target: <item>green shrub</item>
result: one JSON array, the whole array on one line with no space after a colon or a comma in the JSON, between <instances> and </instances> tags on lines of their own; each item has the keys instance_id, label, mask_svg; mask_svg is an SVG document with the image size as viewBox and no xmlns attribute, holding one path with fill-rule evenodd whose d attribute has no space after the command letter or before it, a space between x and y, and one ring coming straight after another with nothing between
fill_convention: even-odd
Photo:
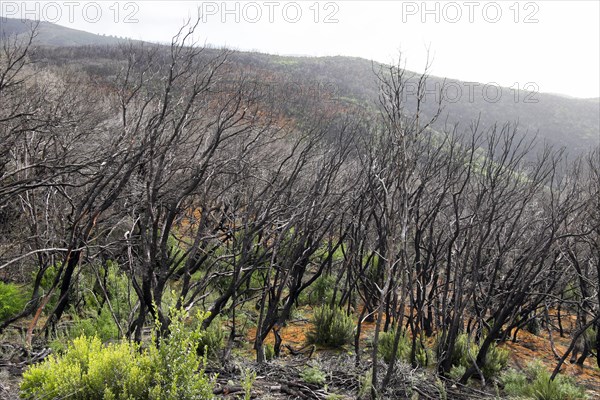
<instances>
[{"instance_id":1,"label":"green shrub","mask_svg":"<svg viewBox=\"0 0 600 400\"><path fill-rule=\"evenodd\" d=\"M0 281L0 322L11 317L21 311L22 311L27 301L27 297L19 287L15 284L5 283Z\"/></svg>"},{"instance_id":2,"label":"green shrub","mask_svg":"<svg viewBox=\"0 0 600 400\"><path fill-rule=\"evenodd\" d=\"M265 344L264 347L265 360L269 361L276 357L275 356L274 346L270 344Z\"/></svg>"},{"instance_id":3,"label":"green shrub","mask_svg":"<svg viewBox=\"0 0 600 400\"><path fill-rule=\"evenodd\" d=\"M576 385L572 378L562 375L558 375L554 380L550 380L551 374L539 363L533 363L528 366L526 370L526 374L521 373L513 369L509 370L502 374L500 380L504 387L505 392L510 396L528 398L539 400L572 400L587 399L584 389Z\"/></svg>"},{"instance_id":4,"label":"green shrub","mask_svg":"<svg viewBox=\"0 0 600 400\"><path fill-rule=\"evenodd\" d=\"M526 375L516 370L511 368L500 375L500 381L504 387L506 393L512 396L524 396L526 391L526 387L528 384Z\"/></svg>"},{"instance_id":5,"label":"green shrub","mask_svg":"<svg viewBox=\"0 0 600 400\"><path fill-rule=\"evenodd\" d=\"M326 374L317 366L312 366L304 368L300 373L300 376L303 381L308 383L317 385L321 386L326 383Z\"/></svg>"},{"instance_id":6,"label":"green shrub","mask_svg":"<svg viewBox=\"0 0 600 400\"><path fill-rule=\"evenodd\" d=\"M119 338L119 333L118 328L107 306L104 306L97 317L83 319L75 318L75 322L72 328L70 329L71 337L87 336L88 337L96 336L103 342Z\"/></svg>"},{"instance_id":7,"label":"green shrub","mask_svg":"<svg viewBox=\"0 0 600 400\"><path fill-rule=\"evenodd\" d=\"M491 378L498 375L506 366L508 362L509 356L509 351L505 349L499 348L496 343L492 343L487 352L484 364L481 369L483 374L486 379L490 379Z\"/></svg>"},{"instance_id":8,"label":"green shrub","mask_svg":"<svg viewBox=\"0 0 600 400\"><path fill-rule=\"evenodd\" d=\"M158 325L153 335L153 345L143 351L137 345L125 340L115 344L103 345L99 338L82 336L72 341L64 355L50 357L42 363L32 366L24 373L21 388L21 397L28 399L56 398L83 399L155 399L159 400L184 399L211 399L214 381L208 378L202 368L206 360L197 355L196 349L203 334L199 329L190 329L185 327L184 323L187 313L173 310L169 336L161 340L158 347L157 339Z\"/></svg>"},{"instance_id":9,"label":"green shrub","mask_svg":"<svg viewBox=\"0 0 600 400\"><path fill-rule=\"evenodd\" d=\"M53 285L55 279L62 264L59 261L58 265L54 265L54 264L47 266L40 281L40 285L42 289L44 289L45 293L49 291ZM32 280L35 280L37 272L32 275Z\"/></svg>"},{"instance_id":10,"label":"green shrub","mask_svg":"<svg viewBox=\"0 0 600 400\"><path fill-rule=\"evenodd\" d=\"M89 338L82 336L72 341L64 356L51 356L42 363L31 367L24 373L21 388L21 397L32 399L46 398L97 399L137 399L148 398L148 388L151 384L154 366L147 352L139 353L136 345L126 341L104 347L98 338Z\"/></svg>"},{"instance_id":11,"label":"green shrub","mask_svg":"<svg viewBox=\"0 0 600 400\"><path fill-rule=\"evenodd\" d=\"M296 306L298 305L294 304L293 304L290 309L290 313L289 318L291 320L296 320L305 319L305 314L303 309Z\"/></svg>"},{"instance_id":12,"label":"green shrub","mask_svg":"<svg viewBox=\"0 0 600 400\"><path fill-rule=\"evenodd\" d=\"M87 337L97 336L103 342L115 339L120 339L121 334L115 321L116 318L121 327L126 327L132 308L130 304L130 281L126 275L120 268L117 262L108 260L101 265L88 265L78 276L78 283L73 294L73 306L69 308L70 323L57 327L55 340L51 342L51 347L56 350L66 350L68 341L83 335ZM50 266L44 275L42 286L50 284L46 279L56 275L56 267ZM52 295L50 302L54 301ZM46 309L52 309L49 305ZM97 274L91 271L96 270ZM108 299L104 298L108 294Z\"/></svg>"},{"instance_id":13,"label":"green shrub","mask_svg":"<svg viewBox=\"0 0 600 400\"><path fill-rule=\"evenodd\" d=\"M122 326L126 326L130 314L133 306L130 302L131 281L127 275L120 268L117 262L111 261L110 260L106 262L106 270L107 274L106 279L106 286L113 311L120 322Z\"/></svg>"},{"instance_id":14,"label":"green shrub","mask_svg":"<svg viewBox=\"0 0 600 400\"><path fill-rule=\"evenodd\" d=\"M335 277L328 275L323 275L316 279L310 288L310 292L308 296L308 304L312 305L327 304L331 302L333 296L334 290L333 290L336 283Z\"/></svg>"},{"instance_id":15,"label":"green shrub","mask_svg":"<svg viewBox=\"0 0 600 400\"><path fill-rule=\"evenodd\" d=\"M224 336L224 332L221 325L221 320L217 318L218 319L213 320L211 324L204 332L202 336L199 340L198 354L205 355L210 358L215 359L219 357L219 353L223 346Z\"/></svg>"},{"instance_id":16,"label":"green shrub","mask_svg":"<svg viewBox=\"0 0 600 400\"><path fill-rule=\"evenodd\" d=\"M396 333L394 329L388 332L381 332L379 337L378 352L385 362L389 364L392 357L393 345ZM411 348L412 346L411 339L404 330L401 332L396 355L396 360L402 360L408 362L410 361ZM421 341L418 340L416 344L417 345L415 357L418 364L424 367L430 363L432 356L428 350L422 345Z\"/></svg>"},{"instance_id":17,"label":"green shrub","mask_svg":"<svg viewBox=\"0 0 600 400\"><path fill-rule=\"evenodd\" d=\"M203 367L206 363L206 358L198 355L199 344L205 334L199 322L194 329L187 328L184 322L189 314L183 310L171 309L171 323L169 327L170 332L167 338L162 339L159 346L157 340L160 325L157 321L153 341L155 346L150 346L149 351L151 358L157 366L157 370L154 376L154 385L150 391L150 398L170 400L181 399L207 399L212 398L212 392L215 382L206 376ZM198 312L196 320L200 322L205 319L206 315Z\"/></svg>"},{"instance_id":18,"label":"green shrub","mask_svg":"<svg viewBox=\"0 0 600 400\"><path fill-rule=\"evenodd\" d=\"M79 337L84 336L89 338L96 337L103 343L115 339L119 339L119 330L108 308L104 306L101 311L100 315L89 318L79 318L74 311L72 312L73 318L72 323L66 327L56 331L53 340L50 341L49 346L54 352L62 353L68 350L69 342Z\"/></svg>"},{"instance_id":19,"label":"green shrub","mask_svg":"<svg viewBox=\"0 0 600 400\"><path fill-rule=\"evenodd\" d=\"M363 398L369 396L372 388L372 368L371 368L366 371L364 375L360 376L359 377L359 381L358 398Z\"/></svg>"},{"instance_id":20,"label":"green shrub","mask_svg":"<svg viewBox=\"0 0 600 400\"><path fill-rule=\"evenodd\" d=\"M460 334L457 338L455 344L454 350L452 354L452 366L458 366L469 367L477 355L479 348L475 342L466 334Z\"/></svg>"},{"instance_id":21,"label":"green shrub","mask_svg":"<svg viewBox=\"0 0 600 400\"><path fill-rule=\"evenodd\" d=\"M381 332L379 337L378 348L378 352L385 362L389 364L392 358L393 352L393 346L395 335L395 330L392 330L388 332ZM397 349L396 358L398 360L408 360L410 356L411 347L410 340L404 330L401 334Z\"/></svg>"},{"instance_id":22,"label":"green shrub","mask_svg":"<svg viewBox=\"0 0 600 400\"><path fill-rule=\"evenodd\" d=\"M416 360L419 365L423 367L427 367L431 362L432 358L432 353L426 348L422 346L421 341L417 342L416 356Z\"/></svg>"},{"instance_id":23,"label":"green shrub","mask_svg":"<svg viewBox=\"0 0 600 400\"><path fill-rule=\"evenodd\" d=\"M252 387L254 383L256 380L257 375L256 371L253 371L249 369L244 369L242 372L242 386L244 389L244 400L250 400L252 395Z\"/></svg>"},{"instance_id":24,"label":"green shrub","mask_svg":"<svg viewBox=\"0 0 600 400\"><path fill-rule=\"evenodd\" d=\"M466 369L472 365L480 349L480 344L470 339L467 334L461 334L457 338L452 356L452 365L456 367L460 366ZM489 379L495 376L506 367L509 356L509 351L498 347L496 343L492 343L489 348L483 366L481 366L481 370L485 378Z\"/></svg>"},{"instance_id":25,"label":"green shrub","mask_svg":"<svg viewBox=\"0 0 600 400\"><path fill-rule=\"evenodd\" d=\"M466 371L466 367L462 366L463 365L459 365L457 366L453 366L450 370L448 374L448 377L452 379L457 381L463 376Z\"/></svg>"},{"instance_id":26,"label":"green shrub","mask_svg":"<svg viewBox=\"0 0 600 400\"><path fill-rule=\"evenodd\" d=\"M331 308L328 306L322 306L315 309L312 319L313 327L307 334L307 339L309 343L321 345L335 348L340 347L350 342L353 337L353 333L354 323L351 316L340 308Z\"/></svg>"},{"instance_id":27,"label":"green shrub","mask_svg":"<svg viewBox=\"0 0 600 400\"><path fill-rule=\"evenodd\" d=\"M438 392L439 396L439 400L447 400L447 392L446 387L443 381L438 377L436 377L435 384L435 386Z\"/></svg>"}]
</instances>

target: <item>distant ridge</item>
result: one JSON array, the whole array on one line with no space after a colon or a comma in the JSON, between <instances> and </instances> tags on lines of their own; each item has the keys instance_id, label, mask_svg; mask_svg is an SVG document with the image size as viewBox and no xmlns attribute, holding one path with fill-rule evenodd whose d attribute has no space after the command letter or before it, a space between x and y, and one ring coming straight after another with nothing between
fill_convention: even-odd
<instances>
[{"instance_id":1,"label":"distant ridge","mask_svg":"<svg viewBox=\"0 0 600 400\"><path fill-rule=\"evenodd\" d=\"M443 116L438 122L437 130L457 123L466 128L473 120L479 120L482 128L488 128L496 123L517 122L521 131L536 134L542 142L565 148L572 154L581 154L600 145L600 98L583 99L560 94L536 93L500 87L490 90L487 97L484 89L487 85L431 76L428 82L433 88L445 86L448 90ZM259 70L267 76L273 73L279 74L285 82L301 81L314 84L318 83L328 92L333 92L336 100L372 107L377 101L378 89L373 72L374 63L363 58L340 56L284 56L253 52L234 51L229 60L245 70ZM109 52L88 51L82 48L78 51L62 51L58 48L85 46L108 46L142 41L98 35L46 22L40 22L35 44L41 47L54 48L46 52L42 51L35 55L49 62L79 61L85 70L87 65L91 72L99 69L107 71L113 68L115 60L110 58ZM2 35L27 36L35 22L0 17ZM438 108L434 96L430 96L428 101L423 104L423 113L430 115ZM456 96L457 91L462 92L461 96ZM493 97L496 90L500 96ZM414 74L413 80L420 75Z\"/></svg>"},{"instance_id":2,"label":"distant ridge","mask_svg":"<svg viewBox=\"0 0 600 400\"><path fill-rule=\"evenodd\" d=\"M34 42L37 45L61 47L99 45L114 45L134 41L130 39L99 35L80 30L65 27L52 23L44 21L39 21L39 25L37 29L37 36ZM0 35L5 37L10 36L25 37L30 33L32 28L38 22L29 20L6 18L0 16Z\"/></svg>"}]
</instances>

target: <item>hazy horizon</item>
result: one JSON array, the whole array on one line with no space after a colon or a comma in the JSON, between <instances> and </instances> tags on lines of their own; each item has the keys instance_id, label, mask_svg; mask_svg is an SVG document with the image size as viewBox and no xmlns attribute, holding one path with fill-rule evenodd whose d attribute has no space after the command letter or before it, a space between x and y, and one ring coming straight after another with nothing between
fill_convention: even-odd
<instances>
[{"instance_id":1,"label":"hazy horizon","mask_svg":"<svg viewBox=\"0 0 600 400\"><path fill-rule=\"evenodd\" d=\"M430 74L447 78L586 99L600 98L600 3L595 1L518 1L513 2L475 1L326 1L318 2L296 1L189 1L167 2L152 1L126 2L19 2L3 1L0 11L1 17L37 19L88 32L160 43L168 42L187 18L195 19L200 13L199 42L217 46L224 46L235 50L294 56L343 56L358 57L385 63L393 62L401 51L407 69L422 73L429 53L431 65Z\"/></svg>"}]
</instances>

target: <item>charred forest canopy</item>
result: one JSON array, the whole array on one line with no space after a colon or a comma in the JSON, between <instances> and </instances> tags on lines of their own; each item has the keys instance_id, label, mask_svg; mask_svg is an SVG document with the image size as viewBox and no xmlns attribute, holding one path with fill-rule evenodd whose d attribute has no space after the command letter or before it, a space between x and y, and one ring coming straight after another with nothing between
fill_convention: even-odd
<instances>
[{"instance_id":1,"label":"charred forest canopy","mask_svg":"<svg viewBox=\"0 0 600 400\"><path fill-rule=\"evenodd\" d=\"M204 329L227 320L228 353L251 309L257 363L264 363L267 337L289 321L299 303L324 282L329 282L326 305L350 312L357 324L355 363L361 362L360 324L367 320L375 323L371 360L373 395L385 388L392 377L396 353L382 365L377 343L383 333L394 332L393 345L397 348L404 331L410 339L408 361L415 366L423 363L420 353L428 337L436 336L435 365L440 374L449 374L461 336L468 332L480 345L459 379L464 383L473 376L487 377L484 368L489 351L534 323L555 324L550 310L560 309L576 318L572 347L593 329L596 336L586 342L582 362L600 351L600 150L598 146L598 102L537 93L537 102L515 101L512 91L495 103L479 98L448 102L448 87L461 84L391 66L343 57L294 58L199 47L190 43L193 26L184 26L171 45L110 41L74 43L44 42L45 24L36 32L15 30L3 38L0 68L0 279L26 288L27 301L1 319L0 331L26 320L25 339L28 344L53 337L65 319L92 311L109 316L120 336L143 342L145 328L158 320L162 336L170 335L170 307L211 311L202 323ZM275 341L274 353L280 355L282 342Z\"/></svg>"}]
</instances>

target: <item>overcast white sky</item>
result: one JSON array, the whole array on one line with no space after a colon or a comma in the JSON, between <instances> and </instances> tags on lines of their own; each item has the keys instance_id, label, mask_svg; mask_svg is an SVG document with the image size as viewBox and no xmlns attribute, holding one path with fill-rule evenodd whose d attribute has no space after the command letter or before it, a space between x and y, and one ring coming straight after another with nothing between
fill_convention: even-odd
<instances>
[{"instance_id":1,"label":"overcast white sky","mask_svg":"<svg viewBox=\"0 0 600 400\"><path fill-rule=\"evenodd\" d=\"M282 1L95 1L2 1L0 9L3 17L38 17L66 26L91 32L167 43L188 16L196 17L200 8L202 18L197 37L203 42L239 49L286 55L344 55L391 62L401 50L410 70L423 71L428 47L433 61L431 74L484 83L494 82L503 86L530 89L587 98L600 96L600 2L596 0L586 1L400 1L318 1L314 0Z\"/></svg>"}]
</instances>

